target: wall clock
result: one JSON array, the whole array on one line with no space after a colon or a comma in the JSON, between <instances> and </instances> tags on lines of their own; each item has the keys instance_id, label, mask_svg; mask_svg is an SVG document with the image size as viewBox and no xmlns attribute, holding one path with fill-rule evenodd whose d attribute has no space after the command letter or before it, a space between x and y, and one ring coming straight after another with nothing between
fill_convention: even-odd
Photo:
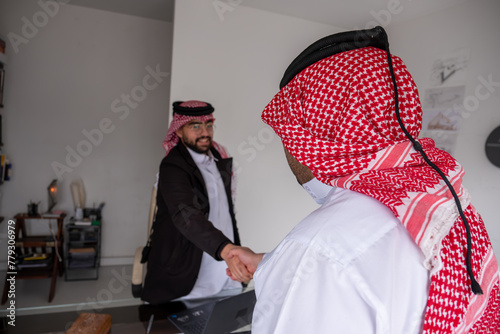
<instances>
[{"instance_id":1,"label":"wall clock","mask_svg":"<svg viewBox=\"0 0 500 334\"><path fill-rule=\"evenodd\" d=\"M500 126L499 126L493 130L488 137L486 141L485 147L486 155L490 162L495 165L495 166L500 167Z\"/></svg>"}]
</instances>

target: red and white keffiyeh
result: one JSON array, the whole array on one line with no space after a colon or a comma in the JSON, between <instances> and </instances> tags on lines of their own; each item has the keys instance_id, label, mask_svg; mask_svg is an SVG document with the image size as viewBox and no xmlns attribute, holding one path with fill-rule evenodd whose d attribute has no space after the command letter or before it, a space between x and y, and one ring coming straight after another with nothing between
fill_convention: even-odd
<instances>
[{"instance_id":1,"label":"red and white keffiyeh","mask_svg":"<svg viewBox=\"0 0 500 334\"><path fill-rule=\"evenodd\" d=\"M170 150L178 144L180 140L176 133L176 131L189 122L193 120L198 120L202 122L206 122L210 120L215 121L212 113L205 115L194 116L190 116L173 113L173 117L171 122L166 136L163 141L162 145L166 151L167 156ZM181 104L182 107L187 107L194 108L206 106L205 102L193 100L191 101L187 101ZM218 151L222 158L228 158L228 154L223 146L212 140L212 146Z\"/></svg>"},{"instance_id":2,"label":"red and white keffiyeh","mask_svg":"<svg viewBox=\"0 0 500 334\"><path fill-rule=\"evenodd\" d=\"M276 95L263 111L262 118L280 136L285 147L299 162L310 168L316 178L326 184L359 192L375 198L390 208L408 230L425 255L425 265L430 270L432 278L424 329L424 333L465 333L472 329L471 333L500 333L500 295L497 263L481 218L470 203L469 193L462 186L463 169L461 165L447 153L435 147L432 139L424 138L418 140L429 158L446 174L459 197L470 225L472 237L472 269L485 294L476 297L471 291L465 264L466 242L465 231L453 198L445 183L433 169L427 165L400 128L395 113L394 92L385 51L370 46L337 54L312 64L297 75ZM400 116L409 133L416 138L421 130L422 112L416 85L399 57L391 56L398 87Z\"/></svg>"}]
</instances>

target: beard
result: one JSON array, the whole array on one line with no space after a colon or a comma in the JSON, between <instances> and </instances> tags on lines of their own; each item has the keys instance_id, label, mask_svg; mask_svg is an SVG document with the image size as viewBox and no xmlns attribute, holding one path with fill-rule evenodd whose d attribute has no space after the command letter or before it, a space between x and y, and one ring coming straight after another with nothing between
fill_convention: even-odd
<instances>
[{"instance_id":1,"label":"beard","mask_svg":"<svg viewBox=\"0 0 500 334\"><path fill-rule=\"evenodd\" d=\"M203 136L205 137L201 137L194 139L196 140L187 140L187 138L183 138L183 141L184 145L192 150L197 153L203 154L207 153L212 145L212 138L207 136Z\"/></svg>"}]
</instances>

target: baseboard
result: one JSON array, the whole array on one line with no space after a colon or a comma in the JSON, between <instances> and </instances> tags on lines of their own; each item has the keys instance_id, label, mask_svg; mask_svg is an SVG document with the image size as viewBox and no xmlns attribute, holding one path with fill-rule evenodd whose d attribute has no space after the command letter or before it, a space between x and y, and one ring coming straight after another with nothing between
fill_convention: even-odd
<instances>
[{"instance_id":1,"label":"baseboard","mask_svg":"<svg viewBox=\"0 0 500 334\"><path fill-rule=\"evenodd\" d=\"M115 257L101 258L100 262L102 267L103 266L107 266L126 265L132 265L134 261L134 257L130 257Z\"/></svg>"}]
</instances>

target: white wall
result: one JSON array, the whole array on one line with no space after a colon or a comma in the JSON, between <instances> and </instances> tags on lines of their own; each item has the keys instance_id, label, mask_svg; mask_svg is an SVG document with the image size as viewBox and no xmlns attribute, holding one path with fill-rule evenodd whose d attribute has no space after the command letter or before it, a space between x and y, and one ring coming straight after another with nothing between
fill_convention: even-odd
<instances>
[{"instance_id":1,"label":"white wall","mask_svg":"<svg viewBox=\"0 0 500 334\"><path fill-rule=\"evenodd\" d=\"M171 100L202 99L210 102L214 105L217 129L214 138L226 146L239 166L237 174L238 180L236 206L237 216L242 243L257 251L270 251L298 221L316 207L315 203L296 182L286 163L280 140L269 127L261 121L260 116L263 109L279 89L279 82L285 69L295 56L313 41L340 30L334 27L267 12L237 5L232 11L223 12L220 17L211 1L182 0L176 2L172 72Z\"/></svg>"},{"instance_id":2,"label":"white wall","mask_svg":"<svg viewBox=\"0 0 500 334\"><path fill-rule=\"evenodd\" d=\"M72 180L82 177L87 195L87 207L104 201L103 222L102 264L131 263L136 247L145 243L151 190L163 151L161 144L168 125L170 76L160 76L156 81L150 76L144 81L150 67L153 71L170 72L172 33L173 25L170 23L63 4L59 8L43 9L37 1L1 0L0 5L0 32L8 43L8 59L5 98L5 108L0 110L3 117L3 151L13 164L13 179L0 186L1 198L0 214L10 220L17 212L25 212L28 201L41 201L41 210L47 210L47 186L56 176L53 166L54 161L72 170L61 174L59 201L55 209L67 210L69 216L73 215L74 209L69 186ZM80 152L81 162L74 156L67 162L68 148ZM94 133L94 144L83 134L85 130ZM22 39L21 44L12 41L13 32ZM31 22L38 31L28 30L26 21ZM6 221L0 225L0 233L6 233ZM1 251L0 261L6 261L6 252ZM130 107L121 99L130 96ZM101 138L97 131L106 131ZM7 234L2 234L3 245Z\"/></svg>"},{"instance_id":3,"label":"white wall","mask_svg":"<svg viewBox=\"0 0 500 334\"><path fill-rule=\"evenodd\" d=\"M4 150L14 165L13 180L0 186L0 214L8 218L25 209L28 202L41 200L46 208L46 187L55 176L51 164L55 161L65 163L68 145L74 149L85 138L81 131L95 129L103 118L109 118L116 128L70 173L64 174L58 208L72 211L69 183L75 178L82 177L85 183L89 205L105 201L103 255L107 263L127 262L137 246L143 244L145 237L144 222L147 217L151 185L163 152L160 143L166 131L168 115L171 111L168 78L122 120L111 109L111 102L141 85L148 65L168 72L170 61L172 24L66 5L26 44L20 45L18 54L9 48L8 77L3 115ZM277 91L279 82L286 67L296 55L312 42L324 36L344 29L257 10L240 5L227 12L217 12L212 1L181 0L176 2L171 100L200 99L210 101L216 107L217 127L215 139L226 145L239 165L236 209L243 243L258 251L267 251L273 248L292 227L317 206L297 184L286 164L279 139L260 120L261 111ZM430 67L436 56L464 47L471 49L471 61L468 73L467 94L474 94L480 76L487 77L491 74L495 82L500 82L498 24L499 5L497 0L476 0L410 22L387 27L393 53L401 56L414 76L421 92L426 88ZM488 162L484 155L484 141L488 132L500 124L499 101L500 87L481 103L480 107L463 122L456 155L466 168L465 184L472 193L475 204L482 213L496 249L500 248L500 235L495 207L500 186L499 170ZM21 33L23 16L30 20L41 10L36 1L1 0L0 5L0 34ZM6 222L0 224L1 242L5 240ZM353 22L353 26L364 27L364 22ZM0 261L5 261L5 253L1 253Z\"/></svg>"},{"instance_id":4,"label":"white wall","mask_svg":"<svg viewBox=\"0 0 500 334\"><path fill-rule=\"evenodd\" d=\"M437 57L465 48L470 50L470 59L465 82L466 89L465 94L468 103L464 109L462 123L454 155L465 168L464 186L471 192L473 203L481 214L497 254L500 254L500 215L498 211L500 188L500 169L489 162L485 154L485 141L490 132L500 124L500 39L497 35L500 31L500 2L496 0L477 0L467 2L444 11L438 12L416 20L388 28L388 33L391 45L391 52L401 57L416 81L422 100L426 90L431 87L429 78L432 65ZM490 76L493 84L487 87L482 84L481 78L489 81ZM478 104L472 104L475 100Z\"/></svg>"},{"instance_id":5,"label":"white wall","mask_svg":"<svg viewBox=\"0 0 500 334\"><path fill-rule=\"evenodd\" d=\"M267 251L273 248L296 223L317 206L296 183L284 159L280 141L260 119L261 111L278 90L278 84L286 67L297 54L317 39L344 29L252 9L234 2L182 0L176 2L171 100L196 99L206 100L214 104L217 128L215 138L227 146L239 165L238 178L237 216L243 243L257 251ZM498 0L480 0L473 1L406 23L388 27L392 52L402 57L415 77L421 91L425 88L432 63L437 56L464 47L471 49L471 62L468 73L467 94L474 94L478 76L486 77L491 74L495 82L500 81L498 62L499 46ZM482 101L479 110L463 121L456 156L464 165L467 173L465 184L472 193L476 207L482 212L496 249L500 249L500 229L495 205L500 188L499 170L487 161L484 154L484 141L491 130L500 124L500 115L498 111L500 88L496 86L496 90L488 100ZM214 3L233 4L230 11L226 7L216 10ZM365 22L353 22L353 26L365 28Z\"/></svg>"}]
</instances>

